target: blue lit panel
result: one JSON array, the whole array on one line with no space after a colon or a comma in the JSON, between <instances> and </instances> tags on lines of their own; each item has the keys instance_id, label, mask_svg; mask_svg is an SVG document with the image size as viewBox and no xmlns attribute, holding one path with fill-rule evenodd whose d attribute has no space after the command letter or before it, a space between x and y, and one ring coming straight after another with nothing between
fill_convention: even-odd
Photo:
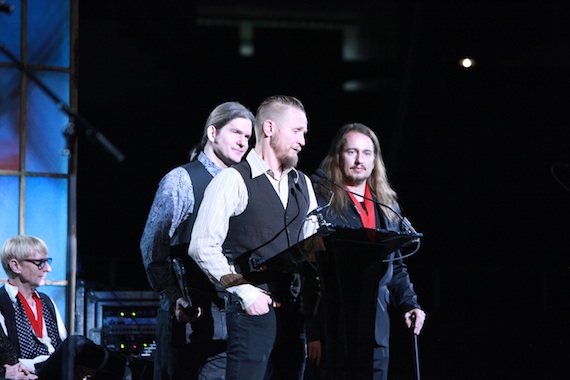
<instances>
[{"instance_id":1,"label":"blue lit panel","mask_svg":"<svg viewBox=\"0 0 570 380\"><path fill-rule=\"evenodd\" d=\"M57 104L34 83L30 81L28 86L27 103L27 130L26 153L26 171L33 172L67 174L68 170L68 158L62 153L66 146L66 143L63 132L69 120L68 116L58 108ZM43 83L62 101L68 104L69 98L69 74L57 72L46 72L42 71L35 73L39 80Z\"/></svg>"},{"instance_id":2,"label":"blue lit panel","mask_svg":"<svg viewBox=\"0 0 570 380\"><path fill-rule=\"evenodd\" d=\"M66 311L66 287L48 285L44 285L37 290L44 293L51 297L54 300L62 318L65 323ZM53 280L52 271L47 276L47 280Z\"/></svg>"},{"instance_id":3,"label":"blue lit panel","mask_svg":"<svg viewBox=\"0 0 570 380\"><path fill-rule=\"evenodd\" d=\"M20 78L18 69L0 68L0 163L0 169L11 170L19 170L19 127L20 98L19 83Z\"/></svg>"},{"instance_id":4,"label":"blue lit panel","mask_svg":"<svg viewBox=\"0 0 570 380\"><path fill-rule=\"evenodd\" d=\"M4 44L7 49L16 57L20 60L20 30L21 4L20 0L11 1L11 0L6 2L15 6L15 10L11 14L4 13L0 13L0 44ZM13 62L4 53L0 51L0 62Z\"/></svg>"},{"instance_id":5,"label":"blue lit panel","mask_svg":"<svg viewBox=\"0 0 570 380\"><path fill-rule=\"evenodd\" d=\"M39 237L45 241L48 247L50 257L53 257L52 271L48 277L52 280L65 280L66 276L68 211L67 195L68 189L68 179L54 178L32 177L27 177L26 181L25 210L25 234Z\"/></svg>"},{"instance_id":6,"label":"blue lit panel","mask_svg":"<svg viewBox=\"0 0 570 380\"><path fill-rule=\"evenodd\" d=\"M69 68L70 64L70 0L28 0L28 32L27 36L28 56L28 63Z\"/></svg>"},{"instance_id":7,"label":"blue lit panel","mask_svg":"<svg viewBox=\"0 0 570 380\"><path fill-rule=\"evenodd\" d=\"M9 238L18 234L19 187L19 177L13 176L0 176L0 247Z\"/></svg>"}]
</instances>

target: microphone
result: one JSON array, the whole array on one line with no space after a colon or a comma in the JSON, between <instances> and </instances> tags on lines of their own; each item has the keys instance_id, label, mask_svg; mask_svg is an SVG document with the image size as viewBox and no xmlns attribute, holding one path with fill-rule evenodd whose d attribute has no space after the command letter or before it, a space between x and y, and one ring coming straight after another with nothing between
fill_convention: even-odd
<instances>
[{"instance_id":1,"label":"microphone","mask_svg":"<svg viewBox=\"0 0 570 380\"><path fill-rule=\"evenodd\" d=\"M414 243L419 243L419 237L422 235L416 231L413 227L410 221L399 213L393 208L385 204L370 198L363 196L362 197L388 209L396 215L400 220L400 224L401 228L411 235L418 236L418 238L414 239L405 245L408 245ZM349 190L337 183L326 175L322 169L318 168L315 172L316 176L326 180L346 192L351 193L355 195L360 195Z\"/></svg>"},{"instance_id":2,"label":"microphone","mask_svg":"<svg viewBox=\"0 0 570 380\"><path fill-rule=\"evenodd\" d=\"M328 201L324 206L320 206L315 209L306 216L314 215L317 215L322 213L322 211L329 207L331 204L335 194L334 191L333 191L323 184L319 177L315 176L317 175L312 175L310 178L313 183L317 183L321 185L327 189L331 194L331 195Z\"/></svg>"},{"instance_id":3,"label":"microphone","mask_svg":"<svg viewBox=\"0 0 570 380\"><path fill-rule=\"evenodd\" d=\"M306 216L316 215L319 227L317 233L323 234L327 234L331 232L331 228L332 224L327 222L323 214L323 211L328 208L331 204L335 194L332 190L323 184L319 177L313 174L310 178L313 183L321 185L329 191L331 195L327 203L323 206L318 207Z\"/></svg>"},{"instance_id":4,"label":"microphone","mask_svg":"<svg viewBox=\"0 0 570 380\"><path fill-rule=\"evenodd\" d=\"M4 0L0 0L0 12L11 13L15 10L15 6L11 4L6 3Z\"/></svg>"}]
</instances>

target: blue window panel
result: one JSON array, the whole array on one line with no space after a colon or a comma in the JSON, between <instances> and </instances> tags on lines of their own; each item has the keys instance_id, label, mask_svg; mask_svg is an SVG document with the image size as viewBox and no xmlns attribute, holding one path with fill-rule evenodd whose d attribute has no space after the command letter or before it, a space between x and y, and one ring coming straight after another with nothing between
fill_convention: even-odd
<instances>
[{"instance_id":1,"label":"blue window panel","mask_svg":"<svg viewBox=\"0 0 570 380\"><path fill-rule=\"evenodd\" d=\"M15 6L15 10L11 14L0 13L0 43L5 45L6 48L16 57L20 60L20 40L21 36L20 32L21 2L20 0L6 2ZM0 52L0 62L13 62L2 52Z\"/></svg>"},{"instance_id":2,"label":"blue window panel","mask_svg":"<svg viewBox=\"0 0 570 380\"><path fill-rule=\"evenodd\" d=\"M63 132L69 120L67 114L61 111L55 102L33 82L29 82L27 98L27 130L26 153L26 171L33 172L67 174L68 170L68 157L62 154L66 146L66 142ZM39 71L35 73L39 80L43 83L62 101L68 104L69 96L69 73Z\"/></svg>"},{"instance_id":3,"label":"blue window panel","mask_svg":"<svg viewBox=\"0 0 570 380\"><path fill-rule=\"evenodd\" d=\"M53 258L52 267L52 271L49 275L50 280L66 280L67 246L68 218L68 205L67 201L68 187L68 179L56 178L34 177L27 177L25 197L25 234L39 237L45 241L48 247L48 255Z\"/></svg>"},{"instance_id":4,"label":"blue window panel","mask_svg":"<svg viewBox=\"0 0 570 380\"><path fill-rule=\"evenodd\" d=\"M38 291L45 293L53 299L59 311L64 323L68 323L65 321L66 313L66 287L63 286L45 285L38 288ZM47 275L47 280L53 280L52 272Z\"/></svg>"},{"instance_id":5,"label":"blue window panel","mask_svg":"<svg viewBox=\"0 0 570 380\"><path fill-rule=\"evenodd\" d=\"M28 58L28 63L70 68L70 0L28 0L28 32L27 36Z\"/></svg>"},{"instance_id":6,"label":"blue window panel","mask_svg":"<svg viewBox=\"0 0 570 380\"><path fill-rule=\"evenodd\" d=\"M0 176L0 246L3 245L6 240L18 234L19 206L19 177L15 176Z\"/></svg>"},{"instance_id":7,"label":"blue window panel","mask_svg":"<svg viewBox=\"0 0 570 380\"><path fill-rule=\"evenodd\" d=\"M0 169L11 170L18 170L20 161L19 158L19 126L20 96L19 83L20 77L18 69L0 68L0 163Z\"/></svg>"}]
</instances>

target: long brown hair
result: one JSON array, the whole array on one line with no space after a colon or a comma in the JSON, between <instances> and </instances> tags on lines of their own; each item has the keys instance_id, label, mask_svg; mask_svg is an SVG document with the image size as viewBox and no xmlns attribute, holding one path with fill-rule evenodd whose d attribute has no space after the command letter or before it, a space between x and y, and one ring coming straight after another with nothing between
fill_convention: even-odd
<instances>
[{"instance_id":1,"label":"long brown hair","mask_svg":"<svg viewBox=\"0 0 570 380\"><path fill-rule=\"evenodd\" d=\"M209 126L214 126L218 131L234 119L239 118L244 118L249 120L253 123L255 122L255 118L252 112L240 103L235 101L229 101L231 102L226 102L219 105L212 110L206 121L201 138L196 146L192 148L189 154L189 161L194 161L197 157L204 149L208 140L207 131Z\"/></svg>"},{"instance_id":2,"label":"long brown hair","mask_svg":"<svg viewBox=\"0 0 570 380\"><path fill-rule=\"evenodd\" d=\"M383 203L391 207L395 206L397 202L397 195L393 188L390 186L385 165L383 161L379 141L375 133L368 127L360 123L350 123L342 126L337 133L330 147L326 157L321 162L320 167L327 176L342 186L346 185L340 166L340 158L346 143L346 135L350 132L358 132L368 137L372 140L374 148L374 167L372 171L371 176L367 179L367 183L379 202ZM342 189L335 186L326 186L336 193L328 210L332 216L342 216L344 211L349 206L351 201ZM316 186L318 192L325 197L330 197L330 191L320 186ZM392 220L397 220L397 215L391 212L385 215Z\"/></svg>"}]
</instances>

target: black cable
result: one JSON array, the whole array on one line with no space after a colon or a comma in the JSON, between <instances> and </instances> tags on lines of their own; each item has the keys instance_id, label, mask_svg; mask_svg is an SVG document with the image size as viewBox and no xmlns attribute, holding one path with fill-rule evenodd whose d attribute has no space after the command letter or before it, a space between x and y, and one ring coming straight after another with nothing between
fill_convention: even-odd
<instances>
[{"instance_id":1,"label":"black cable","mask_svg":"<svg viewBox=\"0 0 570 380\"><path fill-rule=\"evenodd\" d=\"M565 184L556 173L556 169L559 168L564 168L568 169L570 165L568 164L555 164L551 166L550 170L553 177L566 191L570 192L570 187Z\"/></svg>"},{"instance_id":2,"label":"black cable","mask_svg":"<svg viewBox=\"0 0 570 380\"><path fill-rule=\"evenodd\" d=\"M400 214L392 207L373 199L356 193L345 188L337 183L326 175L323 170L319 168L315 172L317 176L326 180L337 187L348 193L356 195L373 202L392 211L400 220L400 229L415 237L415 238L408 243L404 243L407 245L411 243L416 243L417 245L416 249L412 253L405 256L408 257L416 253L419 249L420 239L423 235L415 230L408 219Z\"/></svg>"}]
</instances>

